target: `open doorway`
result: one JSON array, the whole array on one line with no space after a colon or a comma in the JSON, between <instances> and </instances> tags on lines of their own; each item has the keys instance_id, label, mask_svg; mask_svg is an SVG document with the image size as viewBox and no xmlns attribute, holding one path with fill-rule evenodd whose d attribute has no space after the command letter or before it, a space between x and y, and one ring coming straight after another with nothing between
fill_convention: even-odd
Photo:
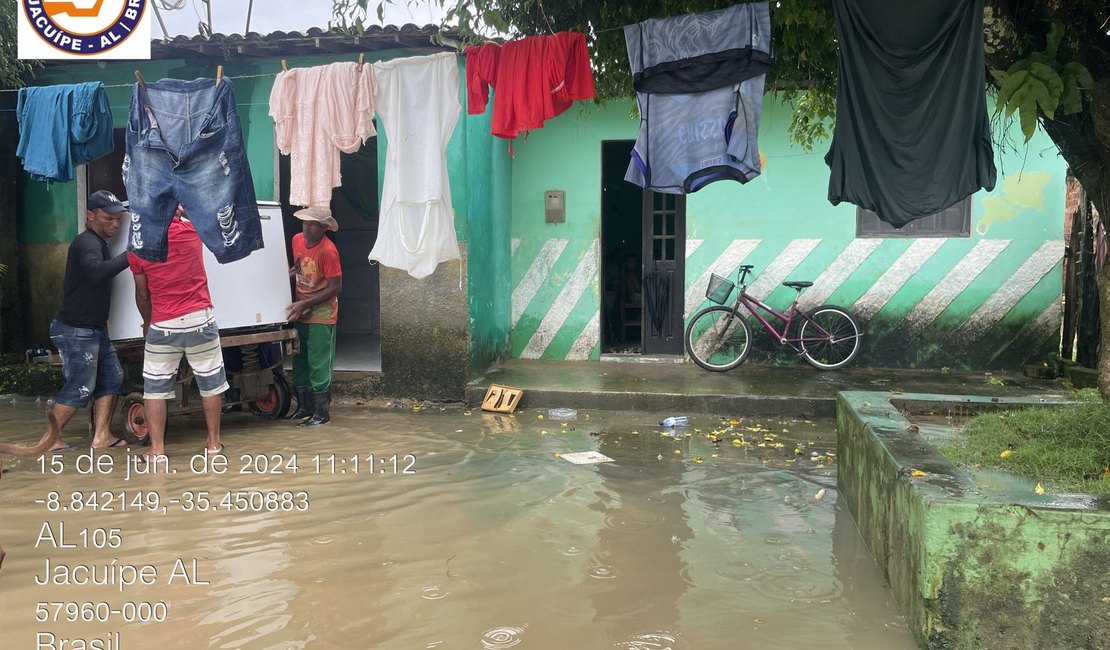
<instances>
[{"instance_id":1,"label":"open doorway","mask_svg":"<svg viewBox=\"0 0 1110 650\"><path fill-rule=\"evenodd\" d=\"M371 138L354 154L341 154L341 176L343 184L333 190L331 209L339 227L338 233L328 233L339 252L343 276L343 289L339 297L339 316L337 327L335 371L377 372L381 370L380 337L380 291L377 265L368 264L367 257L376 240L379 218L377 138ZM279 164L281 200L286 232L290 235L301 230L301 222L293 215L299 207L289 205L289 157L282 155ZM291 247L287 241L287 252L291 258Z\"/></svg>"},{"instance_id":2,"label":"open doorway","mask_svg":"<svg viewBox=\"0 0 1110 650\"><path fill-rule=\"evenodd\" d=\"M682 355L685 266L685 196L645 191L624 179L634 140L602 142L602 315L602 354Z\"/></svg>"},{"instance_id":3,"label":"open doorway","mask_svg":"<svg viewBox=\"0 0 1110 650\"><path fill-rule=\"evenodd\" d=\"M601 353L637 354L641 352L642 338L642 260L643 240L642 221L643 189L624 180L634 140L602 141L602 207L601 212L602 278Z\"/></svg>"}]
</instances>

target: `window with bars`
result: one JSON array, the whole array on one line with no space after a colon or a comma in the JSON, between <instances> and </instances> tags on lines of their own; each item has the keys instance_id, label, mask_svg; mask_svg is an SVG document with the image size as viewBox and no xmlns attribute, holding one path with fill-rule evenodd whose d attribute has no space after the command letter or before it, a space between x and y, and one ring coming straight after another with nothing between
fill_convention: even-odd
<instances>
[{"instance_id":1,"label":"window with bars","mask_svg":"<svg viewBox=\"0 0 1110 650\"><path fill-rule=\"evenodd\" d=\"M880 220L875 212L857 207L856 222L857 220L856 236L860 238L895 238L970 237L971 195L963 200L944 210L912 221L900 229Z\"/></svg>"}]
</instances>

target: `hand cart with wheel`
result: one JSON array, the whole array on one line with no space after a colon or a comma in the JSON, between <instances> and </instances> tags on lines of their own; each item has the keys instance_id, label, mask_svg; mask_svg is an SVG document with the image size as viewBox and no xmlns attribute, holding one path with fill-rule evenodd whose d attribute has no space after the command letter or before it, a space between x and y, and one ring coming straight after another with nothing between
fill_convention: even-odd
<instances>
[{"instance_id":1,"label":"hand cart with wheel","mask_svg":"<svg viewBox=\"0 0 1110 650\"><path fill-rule=\"evenodd\" d=\"M289 412L293 392L282 368L284 357L299 353L299 343L295 329L220 331L225 368L230 389L224 394L224 410L246 406L257 416L273 419L282 418ZM143 343L141 339L115 343L125 374L124 394L118 404L114 431L119 431L130 443L142 443L148 435L143 399L142 380ZM183 358L175 385L175 399L168 403L168 415L176 415L202 411L202 404L188 363Z\"/></svg>"},{"instance_id":2,"label":"hand cart with wheel","mask_svg":"<svg viewBox=\"0 0 1110 650\"><path fill-rule=\"evenodd\" d=\"M287 256L280 204L272 202L258 202L264 247L235 262L220 265L206 248L204 252L205 268L224 355L225 368L230 388L225 394L225 409L245 405L259 416L279 419L289 410L292 391L283 370L283 359L300 351L296 333L287 323L285 309L291 302ZM142 399L142 368L143 346L142 319L135 304L133 275L126 270L115 277L108 329L125 371L125 392L117 407L117 423L122 423L121 432L133 443L145 437L146 427ZM183 414L201 410L201 401L188 364L183 358L175 387L176 399L167 405L169 415ZM127 246L126 233L109 243L112 254L122 252Z\"/></svg>"}]
</instances>

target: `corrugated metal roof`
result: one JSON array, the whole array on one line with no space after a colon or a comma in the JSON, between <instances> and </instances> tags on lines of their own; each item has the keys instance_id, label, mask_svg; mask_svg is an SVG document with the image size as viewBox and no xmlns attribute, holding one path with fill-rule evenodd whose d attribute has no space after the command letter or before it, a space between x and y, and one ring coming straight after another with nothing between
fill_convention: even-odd
<instances>
[{"instance_id":1,"label":"corrugated metal roof","mask_svg":"<svg viewBox=\"0 0 1110 650\"><path fill-rule=\"evenodd\" d=\"M199 35L191 37L180 35L167 40L153 40L151 56L152 60L205 58L227 60L242 57L283 57L320 54L342 54L406 48L436 48L451 51L459 35L451 30L441 30L438 25L430 24L422 26L406 24L400 26L390 25L382 26L372 25L359 35L348 34L311 27L305 32L292 31L288 32L278 31L263 35L252 31L245 35L215 33L208 37ZM442 39L446 39L451 45L444 45Z\"/></svg>"}]
</instances>

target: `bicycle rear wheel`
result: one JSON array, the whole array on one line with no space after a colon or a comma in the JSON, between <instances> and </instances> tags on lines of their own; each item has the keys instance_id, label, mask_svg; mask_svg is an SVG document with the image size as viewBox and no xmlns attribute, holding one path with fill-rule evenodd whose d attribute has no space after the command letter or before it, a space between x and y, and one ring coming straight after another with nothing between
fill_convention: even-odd
<instances>
[{"instance_id":1,"label":"bicycle rear wheel","mask_svg":"<svg viewBox=\"0 0 1110 650\"><path fill-rule=\"evenodd\" d=\"M750 328L745 319L728 307L718 306L708 308L700 312L693 317L685 332L685 344L687 352L695 363L706 370L720 372L729 370L741 364L746 358L750 350L752 337Z\"/></svg>"},{"instance_id":2,"label":"bicycle rear wheel","mask_svg":"<svg viewBox=\"0 0 1110 650\"><path fill-rule=\"evenodd\" d=\"M843 367L854 359L860 348L861 329L854 317L844 309L831 305L824 305L813 310L802 324L799 331L801 349L803 358L811 365L822 370L835 370Z\"/></svg>"}]
</instances>

